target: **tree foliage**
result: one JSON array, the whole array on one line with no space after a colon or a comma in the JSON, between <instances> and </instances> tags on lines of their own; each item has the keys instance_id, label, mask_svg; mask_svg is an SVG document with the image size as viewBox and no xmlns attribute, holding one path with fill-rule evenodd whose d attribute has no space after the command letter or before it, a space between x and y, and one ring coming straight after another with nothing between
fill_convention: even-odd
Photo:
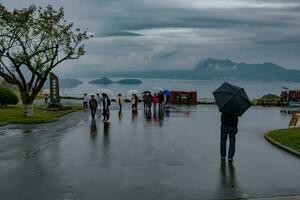
<instances>
[{"instance_id":1,"label":"tree foliage","mask_svg":"<svg viewBox=\"0 0 300 200\"><path fill-rule=\"evenodd\" d=\"M73 23L68 23L64 18L64 12L63 8L56 10L50 5L45 8L37 7L34 5L29 6L28 8L9 10L0 4L0 76L9 83L17 85L21 93L23 104L31 104L36 96L43 86L51 70L58 66L63 62L67 60L77 59L85 53L84 47L81 43L88 38L87 33L82 31L78 28L74 28Z\"/></svg>"}]
</instances>

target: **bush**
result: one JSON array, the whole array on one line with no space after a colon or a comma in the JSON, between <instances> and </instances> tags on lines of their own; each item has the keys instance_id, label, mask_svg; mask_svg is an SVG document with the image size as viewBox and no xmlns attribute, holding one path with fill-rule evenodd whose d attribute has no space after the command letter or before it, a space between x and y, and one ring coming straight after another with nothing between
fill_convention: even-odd
<instances>
[{"instance_id":1,"label":"bush","mask_svg":"<svg viewBox=\"0 0 300 200\"><path fill-rule=\"evenodd\" d=\"M19 101L17 95L11 90L7 88L1 87L0 88L0 107L8 105L16 105L18 102Z\"/></svg>"}]
</instances>

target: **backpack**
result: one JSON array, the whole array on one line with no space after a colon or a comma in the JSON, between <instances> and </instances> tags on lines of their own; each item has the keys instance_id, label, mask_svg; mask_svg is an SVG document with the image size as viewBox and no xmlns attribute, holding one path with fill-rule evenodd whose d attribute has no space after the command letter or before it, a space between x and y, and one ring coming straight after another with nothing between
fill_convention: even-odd
<instances>
[{"instance_id":1,"label":"backpack","mask_svg":"<svg viewBox=\"0 0 300 200\"><path fill-rule=\"evenodd\" d=\"M95 109L97 107L97 103L96 100L91 100L90 103L90 107L91 109Z\"/></svg>"}]
</instances>

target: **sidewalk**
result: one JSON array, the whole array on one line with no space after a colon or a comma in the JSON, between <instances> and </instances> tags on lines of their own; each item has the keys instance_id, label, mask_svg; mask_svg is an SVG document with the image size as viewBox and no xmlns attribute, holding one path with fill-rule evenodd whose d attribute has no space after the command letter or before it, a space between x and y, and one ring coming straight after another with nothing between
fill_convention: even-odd
<instances>
[{"instance_id":1,"label":"sidewalk","mask_svg":"<svg viewBox=\"0 0 300 200\"><path fill-rule=\"evenodd\" d=\"M63 117L60 121L48 124L28 126L7 126L0 134L0 189L1 199L60 200L70 199L75 200L87 199L94 200L167 200L244 199L285 195L300 195L300 160L293 156L275 147L265 140L263 136L269 130L283 128L288 122L290 117L281 116L276 108L252 108L240 119L236 156L233 164L221 164L219 159L220 115L215 106L196 106L194 107L182 107L175 112L171 112L163 117L153 116L149 119L145 118L143 110L134 116L130 110L125 110L120 116L118 111L112 111L110 122L105 124L98 118L96 122L96 130L92 124L89 112L79 112Z\"/></svg>"}]
</instances>

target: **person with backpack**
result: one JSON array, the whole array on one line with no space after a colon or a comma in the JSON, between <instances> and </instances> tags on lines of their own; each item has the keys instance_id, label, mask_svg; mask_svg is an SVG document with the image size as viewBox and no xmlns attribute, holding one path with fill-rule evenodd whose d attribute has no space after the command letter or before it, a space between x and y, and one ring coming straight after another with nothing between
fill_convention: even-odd
<instances>
[{"instance_id":1,"label":"person with backpack","mask_svg":"<svg viewBox=\"0 0 300 200\"><path fill-rule=\"evenodd\" d=\"M92 94L91 99L89 102L89 106L91 111L92 118L95 118L95 116L97 109L98 105L97 101L94 94L93 96Z\"/></svg>"}]
</instances>

